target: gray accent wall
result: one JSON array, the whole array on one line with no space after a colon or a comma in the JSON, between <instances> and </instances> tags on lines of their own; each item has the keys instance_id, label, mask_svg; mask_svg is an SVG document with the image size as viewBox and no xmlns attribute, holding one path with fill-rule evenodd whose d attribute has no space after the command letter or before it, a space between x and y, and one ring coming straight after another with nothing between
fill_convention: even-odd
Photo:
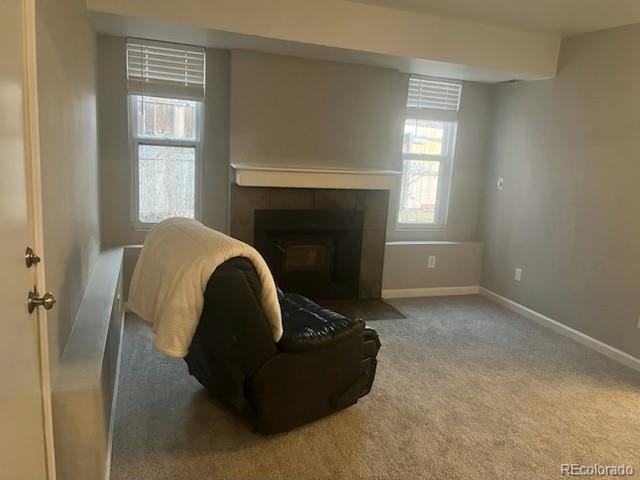
<instances>
[{"instance_id":1,"label":"gray accent wall","mask_svg":"<svg viewBox=\"0 0 640 480\"><path fill-rule=\"evenodd\" d=\"M292 57L249 51L233 51L231 55L231 163L310 167L349 168L400 169L403 118L408 84L408 75L389 69Z\"/></svg>"},{"instance_id":2,"label":"gray accent wall","mask_svg":"<svg viewBox=\"0 0 640 480\"><path fill-rule=\"evenodd\" d=\"M111 247L143 243L147 230L134 229L131 216L132 194L131 178L132 164L129 142L125 45L126 39L122 37L99 35L98 40L98 110L100 130L100 206L102 243L106 247ZM229 175L229 52L215 49L207 49L207 77L202 158L202 222L206 225L222 231L228 231L227 206Z\"/></svg>"},{"instance_id":3,"label":"gray accent wall","mask_svg":"<svg viewBox=\"0 0 640 480\"><path fill-rule=\"evenodd\" d=\"M640 309L640 91L640 63L636 46L640 43L640 26L636 25L566 38L562 43L558 76L553 80L502 85L497 88L494 134L485 185L482 236L485 246L482 286L487 288L636 357L640 357L640 330L637 325ZM515 267L523 268L522 282L514 282ZM504 190L498 191L496 181L499 176L504 177Z\"/></svg>"}]
</instances>

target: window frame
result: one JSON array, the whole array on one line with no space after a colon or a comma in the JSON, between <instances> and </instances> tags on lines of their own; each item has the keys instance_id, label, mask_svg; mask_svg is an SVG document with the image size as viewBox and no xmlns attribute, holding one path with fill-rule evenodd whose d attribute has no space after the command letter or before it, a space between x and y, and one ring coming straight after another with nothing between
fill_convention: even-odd
<instances>
[{"instance_id":1,"label":"window frame","mask_svg":"<svg viewBox=\"0 0 640 480\"><path fill-rule=\"evenodd\" d=\"M176 97L153 95L142 95L131 92L128 96L129 138L131 164L131 199L130 206L131 224L135 230L148 231L160 222L144 222L140 220L139 157L139 149L140 145L194 148L194 217L197 221L202 219L202 143L204 128L204 101L194 100L196 104L196 116L195 139L158 138L138 135L137 110L136 97L146 97L166 98L172 100L184 100Z\"/></svg>"},{"instance_id":2,"label":"window frame","mask_svg":"<svg viewBox=\"0 0 640 480\"><path fill-rule=\"evenodd\" d=\"M402 172L397 197L397 208L395 214L395 231L443 231L447 224L450 195L453 177L453 168L458 126L457 112L445 112L423 108L407 107L403 125L403 140L404 138L404 130L407 120L441 122L445 124L445 131L443 135L443 150L447 153L438 155L425 153L424 154L404 153L404 140L402 141ZM401 222L400 217L402 193L406 171L406 162L409 160L434 161L439 163L437 188L433 222Z\"/></svg>"}]
</instances>

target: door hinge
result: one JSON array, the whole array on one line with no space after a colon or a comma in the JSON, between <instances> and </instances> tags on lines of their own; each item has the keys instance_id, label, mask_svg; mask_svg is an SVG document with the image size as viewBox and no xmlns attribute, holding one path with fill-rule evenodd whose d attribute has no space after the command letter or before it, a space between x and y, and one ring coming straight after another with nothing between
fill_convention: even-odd
<instances>
[{"instance_id":1,"label":"door hinge","mask_svg":"<svg viewBox=\"0 0 640 480\"><path fill-rule=\"evenodd\" d=\"M25 263L27 268L29 268L38 263L42 260L41 259L38 255L37 256L32 248L33 247L28 246L26 249L25 254Z\"/></svg>"}]
</instances>

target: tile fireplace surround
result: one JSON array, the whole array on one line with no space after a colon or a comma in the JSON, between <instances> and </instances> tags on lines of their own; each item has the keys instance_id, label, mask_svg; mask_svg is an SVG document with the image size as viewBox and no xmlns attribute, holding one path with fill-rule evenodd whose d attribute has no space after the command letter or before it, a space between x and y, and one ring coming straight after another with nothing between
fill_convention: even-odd
<instances>
[{"instance_id":1,"label":"tile fireplace surround","mask_svg":"<svg viewBox=\"0 0 640 480\"><path fill-rule=\"evenodd\" d=\"M382 273L384 257L389 196L388 190L323 189L311 188L283 188L239 186L232 183L230 194L230 232L232 236L253 245L254 239L254 224L255 210L264 209L298 209L321 210L333 209L346 210L358 210L363 211L364 217L359 284L358 293L359 298L380 298L382 287Z\"/></svg>"}]
</instances>

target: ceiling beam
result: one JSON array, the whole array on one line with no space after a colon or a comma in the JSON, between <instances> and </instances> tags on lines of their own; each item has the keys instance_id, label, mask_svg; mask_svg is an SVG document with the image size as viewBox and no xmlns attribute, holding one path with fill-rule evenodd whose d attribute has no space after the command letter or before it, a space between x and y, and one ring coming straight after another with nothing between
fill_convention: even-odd
<instances>
[{"instance_id":1,"label":"ceiling beam","mask_svg":"<svg viewBox=\"0 0 640 480\"><path fill-rule=\"evenodd\" d=\"M388 66L411 72L485 81L498 81L516 79L528 80L554 77L556 73L560 39L559 35L505 28L339 0L181 0L178 4L172 0L87 0L87 7L103 30L113 34L118 29L130 32L143 27L153 31L153 25L184 34L203 37L211 47L246 48L284 53L307 55L304 50L315 51L312 57L332 56L339 50L344 60Z\"/></svg>"}]
</instances>

